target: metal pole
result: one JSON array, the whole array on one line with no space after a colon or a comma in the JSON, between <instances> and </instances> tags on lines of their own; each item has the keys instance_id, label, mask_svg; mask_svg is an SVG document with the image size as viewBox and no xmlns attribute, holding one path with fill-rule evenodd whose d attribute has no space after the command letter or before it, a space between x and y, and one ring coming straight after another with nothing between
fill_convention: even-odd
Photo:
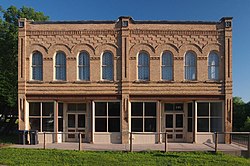
<instances>
[{"instance_id":1,"label":"metal pole","mask_svg":"<svg viewBox=\"0 0 250 166\"><path fill-rule=\"evenodd\" d=\"M132 136L132 131L130 134L130 152L132 152L132 139L133 141Z\"/></svg>"},{"instance_id":2,"label":"metal pole","mask_svg":"<svg viewBox=\"0 0 250 166\"><path fill-rule=\"evenodd\" d=\"M81 151L81 141L82 143L81 137L81 133L78 134L79 138L79 151Z\"/></svg>"},{"instance_id":3,"label":"metal pole","mask_svg":"<svg viewBox=\"0 0 250 166\"><path fill-rule=\"evenodd\" d=\"M215 132L215 150L216 154L218 150L218 134L219 133Z\"/></svg>"},{"instance_id":4,"label":"metal pole","mask_svg":"<svg viewBox=\"0 0 250 166\"><path fill-rule=\"evenodd\" d=\"M165 132L165 152L167 152L167 132Z\"/></svg>"},{"instance_id":5,"label":"metal pole","mask_svg":"<svg viewBox=\"0 0 250 166\"><path fill-rule=\"evenodd\" d=\"M45 137L45 131L44 133L44 142L43 149L45 149L45 143L46 145L45 139L46 135Z\"/></svg>"},{"instance_id":6,"label":"metal pole","mask_svg":"<svg viewBox=\"0 0 250 166\"><path fill-rule=\"evenodd\" d=\"M248 158L250 158L250 132L248 135Z\"/></svg>"}]
</instances>

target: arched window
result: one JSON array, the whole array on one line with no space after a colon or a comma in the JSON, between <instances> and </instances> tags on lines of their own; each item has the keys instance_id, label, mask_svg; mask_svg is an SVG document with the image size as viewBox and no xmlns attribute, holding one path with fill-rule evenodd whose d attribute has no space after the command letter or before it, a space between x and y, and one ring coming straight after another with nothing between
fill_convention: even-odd
<instances>
[{"instance_id":1,"label":"arched window","mask_svg":"<svg viewBox=\"0 0 250 166\"><path fill-rule=\"evenodd\" d=\"M196 55L192 52L187 52L185 56L185 80L195 80L197 79L196 64Z\"/></svg>"},{"instance_id":2,"label":"arched window","mask_svg":"<svg viewBox=\"0 0 250 166\"><path fill-rule=\"evenodd\" d=\"M105 80L113 80L113 55L109 52L104 52L103 56L102 57L102 79Z\"/></svg>"},{"instance_id":3,"label":"arched window","mask_svg":"<svg viewBox=\"0 0 250 166\"><path fill-rule=\"evenodd\" d=\"M32 56L32 80L43 80L43 61L42 54L39 52L34 52Z\"/></svg>"},{"instance_id":4,"label":"arched window","mask_svg":"<svg viewBox=\"0 0 250 166\"><path fill-rule=\"evenodd\" d=\"M173 56L171 52L167 51L168 52L164 52L162 55L162 64L161 68L162 72L161 70L162 76L162 80L173 80Z\"/></svg>"},{"instance_id":5,"label":"arched window","mask_svg":"<svg viewBox=\"0 0 250 166\"><path fill-rule=\"evenodd\" d=\"M141 52L140 54L139 52L138 59L138 80L149 80L149 55L147 53L143 52Z\"/></svg>"},{"instance_id":6,"label":"arched window","mask_svg":"<svg viewBox=\"0 0 250 166\"><path fill-rule=\"evenodd\" d=\"M90 67L89 54L86 52L82 52L79 54L78 65L78 76L79 80L89 80L90 78Z\"/></svg>"},{"instance_id":7,"label":"arched window","mask_svg":"<svg viewBox=\"0 0 250 166\"><path fill-rule=\"evenodd\" d=\"M64 53L62 52L57 52L56 57L55 67L56 73L55 79L58 80L66 80L66 57Z\"/></svg>"},{"instance_id":8,"label":"arched window","mask_svg":"<svg viewBox=\"0 0 250 166\"><path fill-rule=\"evenodd\" d=\"M219 57L215 52L211 52L209 55L208 62L208 79L211 80L218 80L219 78Z\"/></svg>"}]
</instances>

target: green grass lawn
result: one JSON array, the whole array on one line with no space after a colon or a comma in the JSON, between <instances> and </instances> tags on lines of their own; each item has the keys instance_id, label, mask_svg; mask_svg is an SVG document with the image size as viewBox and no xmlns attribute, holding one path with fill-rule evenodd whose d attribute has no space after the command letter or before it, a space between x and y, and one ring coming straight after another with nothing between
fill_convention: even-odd
<instances>
[{"instance_id":1,"label":"green grass lawn","mask_svg":"<svg viewBox=\"0 0 250 166\"><path fill-rule=\"evenodd\" d=\"M227 165L227 166L231 165L238 166L246 165L250 165L250 159L240 158L242 157L236 157L219 153L217 154L201 152L170 152L166 153L156 152L135 152L131 153L127 152L103 152L81 151L59 150L26 149L8 148L0 148L0 165L92 165L90 166L99 165L97 166L104 165L175 165L173 166L180 165L221 165L219 166Z\"/></svg>"}]
</instances>

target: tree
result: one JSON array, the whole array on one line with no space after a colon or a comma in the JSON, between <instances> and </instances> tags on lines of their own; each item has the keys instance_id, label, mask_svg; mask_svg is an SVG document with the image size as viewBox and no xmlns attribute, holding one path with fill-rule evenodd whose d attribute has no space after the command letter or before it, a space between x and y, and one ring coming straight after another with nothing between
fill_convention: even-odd
<instances>
[{"instance_id":1,"label":"tree","mask_svg":"<svg viewBox=\"0 0 250 166\"><path fill-rule=\"evenodd\" d=\"M233 129L234 131L238 131L245 130L245 127L243 126L247 126L247 125L250 121L248 123L248 118L246 117L250 117L250 102L246 103L241 99L243 98L238 97L234 97L233 100Z\"/></svg>"},{"instance_id":2,"label":"tree","mask_svg":"<svg viewBox=\"0 0 250 166\"><path fill-rule=\"evenodd\" d=\"M18 79L17 74L18 66L17 62L18 50L18 18L24 18L31 19L37 21L44 21L49 19L49 17L44 15L42 12L36 12L33 8L23 7L18 10L15 6L11 6L5 11L0 5L0 12L3 16L0 20L0 115L10 115L17 114L17 81Z\"/></svg>"}]
</instances>

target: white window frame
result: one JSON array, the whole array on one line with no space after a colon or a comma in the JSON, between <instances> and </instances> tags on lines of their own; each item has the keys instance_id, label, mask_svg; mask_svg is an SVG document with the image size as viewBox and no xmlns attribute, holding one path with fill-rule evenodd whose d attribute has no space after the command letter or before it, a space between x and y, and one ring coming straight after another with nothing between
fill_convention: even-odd
<instances>
[{"instance_id":1,"label":"white window frame","mask_svg":"<svg viewBox=\"0 0 250 166\"><path fill-rule=\"evenodd\" d=\"M62 51L57 51L54 56L54 80L59 81L66 81L67 79L67 58L66 54ZM65 57L65 67L63 64L62 67L58 65L56 65L56 58L58 53L62 53ZM65 79L58 79L56 78L56 74L58 66L62 68L63 66L65 69Z\"/></svg>"},{"instance_id":2,"label":"white window frame","mask_svg":"<svg viewBox=\"0 0 250 166\"><path fill-rule=\"evenodd\" d=\"M38 51L34 51L31 55L30 70L31 71L30 74L31 72L30 79L30 80L37 81L42 81L43 79L43 54L42 53ZM34 54L38 54L36 53L40 54L41 58L41 65L33 65L33 58ZM36 68L41 68L41 79L35 79L33 78L34 70L33 69Z\"/></svg>"},{"instance_id":3,"label":"white window frame","mask_svg":"<svg viewBox=\"0 0 250 166\"><path fill-rule=\"evenodd\" d=\"M195 52L191 51L187 51L185 54L184 59L184 80L189 81L196 81L197 79L197 54ZM190 54L194 55L195 61L194 66L187 64L186 63L186 57ZM187 73L186 75L188 68L189 70L191 69L195 69L195 78L187 78Z\"/></svg>"},{"instance_id":4,"label":"white window frame","mask_svg":"<svg viewBox=\"0 0 250 166\"><path fill-rule=\"evenodd\" d=\"M173 55L171 51L164 51L161 56L161 72L160 70L161 75L160 76L162 81L173 81L174 71L174 60ZM167 68L166 70L171 69L171 73L172 75L171 79L163 79L163 68ZM171 57L171 65L163 65L163 58L164 54L166 57L168 53Z\"/></svg>"},{"instance_id":5,"label":"white window frame","mask_svg":"<svg viewBox=\"0 0 250 166\"><path fill-rule=\"evenodd\" d=\"M214 51L211 51L208 56L208 79L214 81L215 81L219 80L220 76L220 59L218 53ZM210 61L210 57L212 56L216 56L216 59L218 64L216 64L212 65ZM215 74L211 73L212 69L213 67L215 71ZM214 75L216 76L213 76Z\"/></svg>"},{"instance_id":6,"label":"white window frame","mask_svg":"<svg viewBox=\"0 0 250 166\"><path fill-rule=\"evenodd\" d=\"M103 52L101 56L101 61L100 65L101 63L100 70L101 72L100 73L102 82L103 81L114 81L114 56L112 52L107 50ZM112 58L112 64L110 66L112 70L112 78L110 79L104 79L103 76L103 67L108 67L108 65L103 65L103 60L102 62L103 58L103 57L105 53L110 53Z\"/></svg>"}]
</instances>

